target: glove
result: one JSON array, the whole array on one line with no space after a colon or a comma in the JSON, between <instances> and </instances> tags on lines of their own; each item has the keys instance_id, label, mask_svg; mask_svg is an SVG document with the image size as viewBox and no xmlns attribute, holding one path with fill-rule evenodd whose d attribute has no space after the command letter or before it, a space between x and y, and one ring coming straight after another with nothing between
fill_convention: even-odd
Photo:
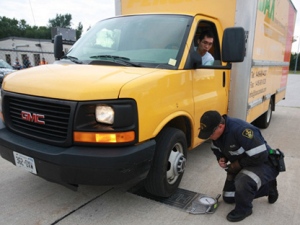
<instances>
[{"instance_id":1,"label":"glove","mask_svg":"<svg viewBox=\"0 0 300 225\"><path fill-rule=\"evenodd\" d=\"M242 168L240 165L238 160L235 161L228 165L228 168L225 170L229 173L235 174L239 173Z\"/></svg>"}]
</instances>

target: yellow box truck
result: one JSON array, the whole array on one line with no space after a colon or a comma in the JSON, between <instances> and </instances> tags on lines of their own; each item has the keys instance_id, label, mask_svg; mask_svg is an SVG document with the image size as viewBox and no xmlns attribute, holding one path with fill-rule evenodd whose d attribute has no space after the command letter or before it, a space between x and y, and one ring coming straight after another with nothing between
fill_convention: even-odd
<instances>
[{"instance_id":1,"label":"yellow box truck","mask_svg":"<svg viewBox=\"0 0 300 225\"><path fill-rule=\"evenodd\" d=\"M115 0L117 16L100 21L75 43L69 51L64 53L61 36L55 36L55 63L18 71L4 78L1 92L0 153L3 158L22 168L47 180L59 183L72 188L80 184L95 185L116 185L143 180L146 190L154 195L166 197L171 195L178 187L182 178L187 160L187 152L204 142L197 137L199 130L199 119L205 111L213 109L254 123L260 127L265 128L269 125L276 103L284 98L287 79L292 38L297 11L290 0L251 0L204 1L198 0ZM214 35L210 50L214 60L210 65L205 65L197 51L198 39L202 32L209 30Z\"/></svg>"}]
</instances>

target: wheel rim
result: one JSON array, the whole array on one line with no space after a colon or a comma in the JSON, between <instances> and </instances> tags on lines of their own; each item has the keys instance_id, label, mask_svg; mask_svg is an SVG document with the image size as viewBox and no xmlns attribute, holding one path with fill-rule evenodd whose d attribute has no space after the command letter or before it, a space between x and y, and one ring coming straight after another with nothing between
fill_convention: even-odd
<instances>
[{"instance_id":1,"label":"wheel rim","mask_svg":"<svg viewBox=\"0 0 300 225\"><path fill-rule=\"evenodd\" d=\"M172 149L168 160L167 177L167 181L170 185L171 184L175 183L178 178L184 171L186 163L186 159L183 153L183 148L181 144L180 143L176 143Z\"/></svg>"}]
</instances>

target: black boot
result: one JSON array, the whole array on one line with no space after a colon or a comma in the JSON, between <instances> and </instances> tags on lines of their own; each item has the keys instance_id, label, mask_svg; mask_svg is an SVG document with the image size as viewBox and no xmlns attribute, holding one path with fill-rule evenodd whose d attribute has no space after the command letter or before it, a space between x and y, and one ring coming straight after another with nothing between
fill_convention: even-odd
<instances>
[{"instance_id":1,"label":"black boot","mask_svg":"<svg viewBox=\"0 0 300 225\"><path fill-rule=\"evenodd\" d=\"M246 217L251 215L252 213L252 209L250 209L250 210L244 213L238 212L236 210L232 210L227 216L227 220L231 222L237 222L242 220L246 218Z\"/></svg>"},{"instance_id":2,"label":"black boot","mask_svg":"<svg viewBox=\"0 0 300 225\"><path fill-rule=\"evenodd\" d=\"M271 204L275 203L277 200L279 195L278 192L277 187L277 183L276 179L274 180L269 182L269 189L268 202Z\"/></svg>"}]
</instances>

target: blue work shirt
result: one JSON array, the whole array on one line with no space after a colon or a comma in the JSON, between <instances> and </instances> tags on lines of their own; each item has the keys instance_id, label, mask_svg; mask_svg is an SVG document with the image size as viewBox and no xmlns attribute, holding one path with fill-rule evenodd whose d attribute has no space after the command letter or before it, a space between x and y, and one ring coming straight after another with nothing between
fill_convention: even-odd
<instances>
[{"instance_id":1,"label":"blue work shirt","mask_svg":"<svg viewBox=\"0 0 300 225\"><path fill-rule=\"evenodd\" d=\"M268 161L268 153L269 149L271 149L263 137L259 129L251 124L244 121L240 119L230 117L226 115L222 115L225 120L225 128L223 134L216 140L212 142L211 148L216 156L218 161L221 157L225 157L228 161L233 162L238 160L241 167L256 166L264 163Z\"/></svg>"}]
</instances>

